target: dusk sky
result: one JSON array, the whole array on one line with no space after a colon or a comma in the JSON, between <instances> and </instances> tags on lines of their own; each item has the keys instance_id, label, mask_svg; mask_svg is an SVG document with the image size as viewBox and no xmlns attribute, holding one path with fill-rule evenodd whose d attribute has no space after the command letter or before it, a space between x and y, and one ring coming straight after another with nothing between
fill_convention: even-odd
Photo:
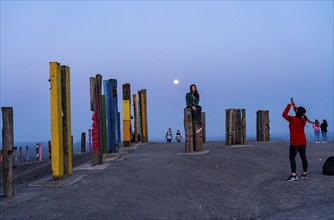
<instances>
[{"instance_id":1,"label":"dusk sky","mask_svg":"<svg viewBox=\"0 0 334 220\"><path fill-rule=\"evenodd\" d=\"M1 1L1 107L10 106L14 108L14 141L37 141L50 139L49 62L57 62L70 67L71 85L72 133L75 141L80 141L81 132L86 132L92 125L90 106L89 78L100 73L104 79L118 79L118 91L119 111L122 112L122 84L130 82L132 95L142 89L147 89L148 136L149 140L163 140L167 129L171 127L174 134L178 128L184 135L183 118L183 109L185 105L185 95L189 90L190 84L195 83L200 93L200 103L207 116L206 126L208 139L225 139L225 110L231 108L246 108L247 137L256 136L256 110L269 110L271 133L272 137L288 133L288 123L280 116L292 96L297 104L306 107L308 118L313 121L327 119L329 125L328 129L331 135L334 128L333 87L333 1L70 1ZM305 129L310 139L313 135L313 127L309 123ZM174 79L180 80L178 85L173 84Z\"/></svg>"}]
</instances>

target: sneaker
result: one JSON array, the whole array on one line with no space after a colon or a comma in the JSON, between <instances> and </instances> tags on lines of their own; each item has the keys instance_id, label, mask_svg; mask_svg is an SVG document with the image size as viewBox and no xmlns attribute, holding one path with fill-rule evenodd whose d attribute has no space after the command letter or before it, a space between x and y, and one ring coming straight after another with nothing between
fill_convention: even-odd
<instances>
[{"instance_id":1,"label":"sneaker","mask_svg":"<svg viewBox=\"0 0 334 220\"><path fill-rule=\"evenodd\" d=\"M286 180L291 181L299 180L298 179L297 174L296 176L290 175L290 177Z\"/></svg>"},{"instance_id":2,"label":"sneaker","mask_svg":"<svg viewBox=\"0 0 334 220\"><path fill-rule=\"evenodd\" d=\"M307 174L303 174L301 178L302 179L309 179L309 175L306 173Z\"/></svg>"}]
</instances>

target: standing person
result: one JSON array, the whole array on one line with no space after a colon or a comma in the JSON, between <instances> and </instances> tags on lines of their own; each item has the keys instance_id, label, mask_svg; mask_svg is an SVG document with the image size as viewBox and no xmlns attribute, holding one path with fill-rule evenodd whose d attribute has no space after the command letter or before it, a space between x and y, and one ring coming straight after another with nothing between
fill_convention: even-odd
<instances>
[{"instance_id":1,"label":"standing person","mask_svg":"<svg viewBox=\"0 0 334 220\"><path fill-rule=\"evenodd\" d=\"M170 143L172 140L172 132L171 128L169 128L166 133L165 140L167 140L167 143Z\"/></svg>"},{"instance_id":2,"label":"standing person","mask_svg":"<svg viewBox=\"0 0 334 220\"><path fill-rule=\"evenodd\" d=\"M323 122L321 124L321 131L323 142L321 143L327 143L327 129L328 125L326 119L323 119Z\"/></svg>"},{"instance_id":3,"label":"standing person","mask_svg":"<svg viewBox=\"0 0 334 220\"><path fill-rule=\"evenodd\" d=\"M177 130L176 135L176 140L177 142L181 142L182 137L181 134L180 130Z\"/></svg>"},{"instance_id":4,"label":"standing person","mask_svg":"<svg viewBox=\"0 0 334 220\"><path fill-rule=\"evenodd\" d=\"M301 177L303 179L308 179L309 177L307 171L308 166L308 162L306 156L306 136L304 130L307 121L309 121L305 115L306 111L305 108L296 106L291 98L291 101L286 107L282 114L283 118L289 122L290 140L289 156L291 169L291 174L287 180L290 181L299 180L296 171L296 163L295 158L298 152L302 161L303 173ZM292 105L296 115L292 116L288 115L291 108Z\"/></svg>"},{"instance_id":5,"label":"standing person","mask_svg":"<svg viewBox=\"0 0 334 220\"><path fill-rule=\"evenodd\" d=\"M190 87L190 93L189 91L186 95L186 102L187 108L191 108L192 116L195 120L195 123L202 123L201 120L201 111L202 109L200 105L199 104L200 97L195 84L192 84Z\"/></svg>"},{"instance_id":6,"label":"standing person","mask_svg":"<svg viewBox=\"0 0 334 220\"><path fill-rule=\"evenodd\" d=\"M312 126L314 128L315 140L316 138L316 143L320 143L320 133L321 127L319 122L318 119L316 119Z\"/></svg>"}]
</instances>

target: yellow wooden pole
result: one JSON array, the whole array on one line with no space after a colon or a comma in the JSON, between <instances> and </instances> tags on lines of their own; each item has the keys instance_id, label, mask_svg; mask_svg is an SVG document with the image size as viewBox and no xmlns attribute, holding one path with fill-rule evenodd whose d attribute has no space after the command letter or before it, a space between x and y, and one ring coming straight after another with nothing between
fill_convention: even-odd
<instances>
[{"instance_id":1,"label":"yellow wooden pole","mask_svg":"<svg viewBox=\"0 0 334 220\"><path fill-rule=\"evenodd\" d=\"M49 62L50 72L50 101L51 123L51 142L52 146L51 151L51 158L52 178L57 179L63 177L64 173L63 156L63 147L62 149L63 142L62 108L61 84L61 72L59 63L55 62Z\"/></svg>"},{"instance_id":2,"label":"yellow wooden pole","mask_svg":"<svg viewBox=\"0 0 334 220\"><path fill-rule=\"evenodd\" d=\"M63 172L69 175L72 175L72 165L73 149L71 137L72 137L71 128L71 110L70 89L70 67L66 66L61 66L62 78L62 97L63 107L62 105L64 121L63 128L64 128L63 133L63 138L67 141L63 140L65 145L63 145L64 149L64 167L67 169Z\"/></svg>"},{"instance_id":3,"label":"yellow wooden pole","mask_svg":"<svg viewBox=\"0 0 334 220\"><path fill-rule=\"evenodd\" d=\"M130 96L131 92L130 91L130 85L129 83L125 83L124 85L123 83L123 143L125 147L130 146L131 140L130 128L131 124L131 113Z\"/></svg>"}]
</instances>

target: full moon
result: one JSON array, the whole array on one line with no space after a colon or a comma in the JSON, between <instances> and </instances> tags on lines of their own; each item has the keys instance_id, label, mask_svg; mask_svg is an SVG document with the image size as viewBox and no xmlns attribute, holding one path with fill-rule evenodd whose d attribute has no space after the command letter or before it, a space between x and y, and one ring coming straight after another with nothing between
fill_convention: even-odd
<instances>
[{"instance_id":1,"label":"full moon","mask_svg":"<svg viewBox=\"0 0 334 220\"><path fill-rule=\"evenodd\" d=\"M174 81L175 86L176 85L180 82L176 79Z\"/></svg>"}]
</instances>

